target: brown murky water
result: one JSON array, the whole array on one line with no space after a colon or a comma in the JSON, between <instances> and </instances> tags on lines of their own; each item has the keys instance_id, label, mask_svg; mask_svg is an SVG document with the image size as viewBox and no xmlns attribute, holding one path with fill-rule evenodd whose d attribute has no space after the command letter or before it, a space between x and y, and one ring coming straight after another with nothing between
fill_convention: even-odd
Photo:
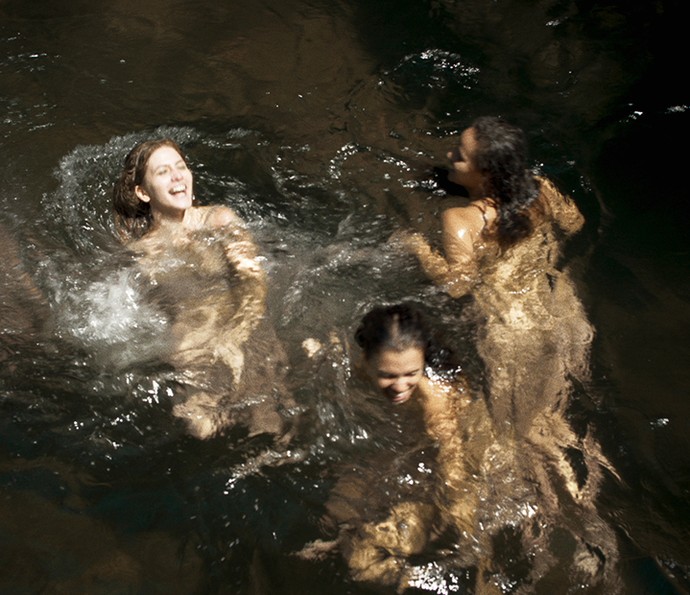
<instances>
[{"instance_id":1,"label":"brown murky water","mask_svg":"<svg viewBox=\"0 0 690 595\"><path fill-rule=\"evenodd\" d=\"M464 499L445 500L437 483L444 457L425 439L412 412L393 414L348 376L352 351L346 344L362 313L375 303L410 300L423 304L458 356L475 392L486 386L486 361L470 303L454 303L427 283L413 261L385 243L395 228L412 227L435 236L435 216L448 199L429 171L443 163L452 135L480 114L502 114L528 131L534 165L574 197L586 219L585 229L567 249L571 280L593 331L589 379L574 380L567 410L540 422L551 428L531 450L487 429L480 399L464 419L475 473L466 490L479 500L481 524L467 532L448 530L409 559L415 590L439 593L480 593L478 576L503 593L680 593L689 591L687 413L688 305L687 196L676 172L684 166L667 141L688 129L688 105L676 82L659 74L679 53L677 3L667 1L632 7L625 3L405 1L401 2L269 1L247 5L206 2L0 2L1 207L0 486L0 593L349 593L392 592L383 576L359 582L337 549L312 560L296 556L307 544L333 537L329 516L339 495L363 517L400 531L400 517L423 528L462 508ZM110 188L125 153L135 142L155 134L170 134L188 150L201 202L230 204L248 223L262 251L269 274L268 316L291 364L281 389L293 394L304 422L288 447L239 427L209 441L194 440L170 411L181 380L162 363L159 350L168 329L162 313L144 299L130 261L118 252L109 217ZM327 343L333 331L346 346L310 361L300 346L308 336ZM528 351L521 344L501 356L519 363ZM401 537L388 551L407 547Z\"/></svg>"}]
</instances>

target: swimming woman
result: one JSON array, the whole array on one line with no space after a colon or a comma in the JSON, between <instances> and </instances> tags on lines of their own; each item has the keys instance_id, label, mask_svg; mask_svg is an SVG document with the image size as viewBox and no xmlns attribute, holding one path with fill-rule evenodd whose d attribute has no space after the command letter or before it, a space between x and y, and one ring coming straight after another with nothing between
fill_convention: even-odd
<instances>
[{"instance_id":1,"label":"swimming woman","mask_svg":"<svg viewBox=\"0 0 690 595\"><path fill-rule=\"evenodd\" d=\"M477 479L481 458L490 437L490 426L483 399L471 399L468 386L457 370L434 361L432 335L420 311L415 307L405 304L375 307L364 316L355 335L362 356L353 371L356 379L385 400L383 422L387 427L402 421L401 434L393 439L394 450L390 468L386 465L381 429L377 434L381 450L376 454L375 477L368 477L364 467L347 469L338 480L327 503L327 521L340 528L336 542L356 580L392 586L401 589L411 585L415 575L414 556L434 550L433 542L443 533L452 533L457 536L474 534L474 518L480 485ZM327 544L320 543L306 549L311 553ZM421 475L420 483L411 479L410 473ZM432 460L428 458L427 451L436 453ZM426 438L415 431L419 428L426 434ZM472 436L472 444L467 444L468 436Z\"/></svg>"},{"instance_id":2,"label":"swimming woman","mask_svg":"<svg viewBox=\"0 0 690 595\"><path fill-rule=\"evenodd\" d=\"M522 131L499 118L482 116L461 133L458 146L448 153L450 161L449 181L465 188L468 197L464 204L444 210L441 215L441 250L436 250L418 233L398 233L395 238L414 253L430 279L454 298L469 293L473 300L467 304L478 327L477 348L485 367L488 400L497 442L503 465L486 471L498 479L517 473L539 489L538 503L543 513L564 523L561 511L572 504L579 510L579 523L574 532L584 551L593 549L586 543L599 542L603 570L611 571L616 555L615 537L596 515L596 496L606 468L616 476L586 422L573 427L568 416L575 391L587 386L589 379L589 355L594 332L567 267L562 262L564 240L581 229L585 220L573 202L561 194L550 181L533 175L527 166L526 142ZM515 487L506 486L505 500L514 498ZM536 538L524 533L523 542Z\"/></svg>"},{"instance_id":3,"label":"swimming woman","mask_svg":"<svg viewBox=\"0 0 690 595\"><path fill-rule=\"evenodd\" d=\"M273 337L264 330L266 277L257 248L243 222L233 210L225 206L198 206L194 205L193 176L180 148L171 138L141 142L127 155L121 175L114 187L113 202L116 232L121 239L137 257L137 263L147 279L147 293L168 315L171 321L170 362L182 375L189 395L174 406L174 414L186 420L193 435L208 437L227 425L243 419L256 431L277 431L281 424L273 403L275 373L283 365ZM245 360L250 355L245 348L251 336L256 361L248 365Z\"/></svg>"},{"instance_id":4,"label":"swimming woman","mask_svg":"<svg viewBox=\"0 0 690 595\"><path fill-rule=\"evenodd\" d=\"M581 230L584 220L574 203L562 194L546 179L534 176L528 169L525 138L521 130L496 117L481 117L461 133L458 146L448 153L451 165L448 180L465 188L469 197L465 204L444 210L441 215L442 251L435 251L420 234L398 234L406 246L416 254L423 269L433 281L454 297L471 292L480 326L478 349L484 361L490 386L490 405L496 420L504 429L526 432L538 412L566 402L573 380L586 383L590 348L593 332L568 271L561 266L563 239Z\"/></svg>"},{"instance_id":5,"label":"swimming woman","mask_svg":"<svg viewBox=\"0 0 690 595\"><path fill-rule=\"evenodd\" d=\"M407 412L391 465L386 465L384 453L378 454L372 477L365 466L352 467L337 481L327 504L328 518L340 528L336 542L355 580L395 587L400 592L409 587L437 584L444 572L469 577L468 589L488 593L500 592L499 585L508 580L527 585L547 582L551 570L566 562L573 571L573 583L604 584L616 581L617 546L614 531L597 515L596 498L604 467L611 468L591 435L576 436L563 416L551 411L542 419L552 424L526 436L498 435L483 398L472 398L468 385L453 366L443 366L434 355L432 336L418 309L406 305L376 307L364 317L354 336L362 354L354 373L385 398L390 406L389 423L393 423L393 412ZM430 448L415 434L415 417L420 419L436 453L431 461L422 455ZM507 557L502 549L511 539L523 549ZM570 458L577 452L581 466L577 477ZM426 481L415 477L413 468L429 471ZM570 544L568 551L559 550L559 539Z\"/></svg>"}]
</instances>

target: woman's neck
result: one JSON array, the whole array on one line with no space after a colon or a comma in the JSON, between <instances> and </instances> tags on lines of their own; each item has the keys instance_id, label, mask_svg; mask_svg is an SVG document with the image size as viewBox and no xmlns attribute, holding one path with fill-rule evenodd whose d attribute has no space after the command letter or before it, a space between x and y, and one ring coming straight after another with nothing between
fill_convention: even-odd
<instances>
[{"instance_id":1,"label":"woman's neck","mask_svg":"<svg viewBox=\"0 0 690 595\"><path fill-rule=\"evenodd\" d=\"M469 198L471 201L483 200L486 198L486 194L484 191L482 186L478 186L476 187L465 187L468 192Z\"/></svg>"},{"instance_id":2,"label":"woman's neck","mask_svg":"<svg viewBox=\"0 0 690 595\"><path fill-rule=\"evenodd\" d=\"M181 212L172 214L154 213L153 220L150 232L161 232L165 233L170 232L177 232L189 229L193 226L194 217L193 206Z\"/></svg>"},{"instance_id":3,"label":"woman's neck","mask_svg":"<svg viewBox=\"0 0 690 595\"><path fill-rule=\"evenodd\" d=\"M469 185L465 185L465 189L467 190L470 200L475 201L483 200L487 201L494 200L489 197L489 193L487 189L487 185L483 179L482 179L475 184Z\"/></svg>"}]
</instances>

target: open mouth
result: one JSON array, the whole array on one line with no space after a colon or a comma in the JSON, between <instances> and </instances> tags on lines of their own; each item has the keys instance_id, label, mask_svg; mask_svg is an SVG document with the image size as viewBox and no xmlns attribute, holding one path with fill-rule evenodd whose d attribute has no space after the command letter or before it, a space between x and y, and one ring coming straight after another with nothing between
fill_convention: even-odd
<instances>
[{"instance_id":1,"label":"open mouth","mask_svg":"<svg viewBox=\"0 0 690 595\"><path fill-rule=\"evenodd\" d=\"M412 393L412 388L407 390L400 393L389 393L389 400L394 404L399 404L403 403L409 399Z\"/></svg>"}]
</instances>

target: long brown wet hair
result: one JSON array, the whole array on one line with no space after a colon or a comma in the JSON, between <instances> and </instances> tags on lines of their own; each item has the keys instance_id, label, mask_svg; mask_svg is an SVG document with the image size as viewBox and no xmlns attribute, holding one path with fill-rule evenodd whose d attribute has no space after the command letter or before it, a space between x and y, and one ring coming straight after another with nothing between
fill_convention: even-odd
<instances>
[{"instance_id":1,"label":"long brown wet hair","mask_svg":"<svg viewBox=\"0 0 690 595\"><path fill-rule=\"evenodd\" d=\"M485 176L486 182L485 193L497 201L497 213L496 231L498 242L505 249L531 234L534 226L532 218L534 207L538 207L539 185L528 168L526 139L522 130L497 117L480 117L472 123L477 143L477 150L475 156L475 165Z\"/></svg>"},{"instance_id":2,"label":"long brown wet hair","mask_svg":"<svg viewBox=\"0 0 690 595\"><path fill-rule=\"evenodd\" d=\"M149 159L156 150L165 146L173 148L186 161L186 157L177 143L169 138L147 140L135 146L126 156L123 169L113 188L113 209L115 228L120 239L124 242L140 238L147 233L152 224L152 215L149 203L140 200L135 193L135 188L143 183Z\"/></svg>"}]
</instances>

